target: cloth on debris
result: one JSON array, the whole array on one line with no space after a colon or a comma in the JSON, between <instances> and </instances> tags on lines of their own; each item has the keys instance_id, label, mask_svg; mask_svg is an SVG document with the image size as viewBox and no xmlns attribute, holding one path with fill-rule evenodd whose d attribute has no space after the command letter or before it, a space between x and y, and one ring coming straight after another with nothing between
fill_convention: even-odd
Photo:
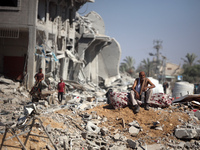
<instances>
[{"instance_id":1,"label":"cloth on debris","mask_svg":"<svg viewBox=\"0 0 200 150\"><path fill-rule=\"evenodd\" d=\"M125 92L111 92L109 96L110 102L110 103L115 109L122 108L128 105L129 105L129 93ZM172 104L173 98L170 97L169 94L159 93L154 93L150 99L149 104L151 105L149 106L160 107L168 107ZM142 103L142 101L139 101L139 105L143 104Z\"/></svg>"},{"instance_id":2,"label":"cloth on debris","mask_svg":"<svg viewBox=\"0 0 200 150\"><path fill-rule=\"evenodd\" d=\"M149 104L153 106L162 107L167 107L171 105L172 103L173 98L169 98L171 97L167 94L161 93L154 93L151 98L150 101L150 103Z\"/></svg>"},{"instance_id":3,"label":"cloth on debris","mask_svg":"<svg viewBox=\"0 0 200 150\"><path fill-rule=\"evenodd\" d=\"M115 109L122 108L128 105L128 101L129 101L128 97L128 93L124 92L111 92L110 95L110 99L111 103L110 103Z\"/></svg>"}]
</instances>

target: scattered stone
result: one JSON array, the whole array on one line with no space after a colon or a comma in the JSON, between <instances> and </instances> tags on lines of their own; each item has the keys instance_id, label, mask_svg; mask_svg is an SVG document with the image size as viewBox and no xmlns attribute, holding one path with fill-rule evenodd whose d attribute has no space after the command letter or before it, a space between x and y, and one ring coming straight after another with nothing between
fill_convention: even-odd
<instances>
[{"instance_id":1,"label":"scattered stone","mask_svg":"<svg viewBox=\"0 0 200 150\"><path fill-rule=\"evenodd\" d=\"M109 148L109 150L127 150L127 147L124 145L120 145L118 146L114 146Z\"/></svg>"},{"instance_id":2,"label":"scattered stone","mask_svg":"<svg viewBox=\"0 0 200 150\"><path fill-rule=\"evenodd\" d=\"M108 129L105 127L103 127L100 129L101 135L105 136L108 132Z\"/></svg>"},{"instance_id":3,"label":"scattered stone","mask_svg":"<svg viewBox=\"0 0 200 150\"><path fill-rule=\"evenodd\" d=\"M139 129L140 129L140 124L135 120L132 122L128 124L131 126L133 126Z\"/></svg>"},{"instance_id":4,"label":"scattered stone","mask_svg":"<svg viewBox=\"0 0 200 150\"><path fill-rule=\"evenodd\" d=\"M199 110L197 111L196 111L194 115L200 120L200 110Z\"/></svg>"},{"instance_id":5,"label":"scattered stone","mask_svg":"<svg viewBox=\"0 0 200 150\"><path fill-rule=\"evenodd\" d=\"M120 139L120 134L118 133L114 135L114 139L115 141L119 141Z\"/></svg>"},{"instance_id":6,"label":"scattered stone","mask_svg":"<svg viewBox=\"0 0 200 150\"><path fill-rule=\"evenodd\" d=\"M136 142L135 142L131 139L127 139L128 147L135 149L136 147Z\"/></svg>"},{"instance_id":7,"label":"scattered stone","mask_svg":"<svg viewBox=\"0 0 200 150\"><path fill-rule=\"evenodd\" d=\"M163 131L163 128L161 126L157 126L156 128L155 126L155 130L159 130Z\"/></svg>"},{"instance_id":8,"label":"scattered stone","mask_svg":"<svg viewBox=\"0 0 200 150\"><path fill-rule=\"evenodd\" d=\"M197 137L198 134L197 133L195 129L180 128L178 129L176 129L175 132L175 136L180 139L192 139L196 137Z\"/></svg>"},{"instance_id":9,"label":"scattered stone","mask_svg":"<svg viewBox=\"0 0 200 150\"><path fill-rule=\"evenodd\" d=\"M86 127L87 131L97 133L100 131L100 128L90 121L88 121Z\"/></svg>"},{"instance_id":10,"label":"scattered stone","mask_svg":"<svg viewBox=\"0 0 200 150\"><path fill-rule=\"evenodd\" d=\"M133 126L132 125L129 129L129 134L130 132L131 136L137 136L140 130L137 128Z\"/></svg>"}]
</instances>

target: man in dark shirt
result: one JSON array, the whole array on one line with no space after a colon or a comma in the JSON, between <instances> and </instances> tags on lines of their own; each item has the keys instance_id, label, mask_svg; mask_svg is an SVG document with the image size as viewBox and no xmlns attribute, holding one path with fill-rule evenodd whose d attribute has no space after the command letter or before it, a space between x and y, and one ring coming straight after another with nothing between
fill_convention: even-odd
<instances>
[{"instance_id":1,"label":"man in dark shirt","mask_svg":"<svg viewBox=\"0 0 200 150\"><path fill-rule=\"evenodd\" d=\"M39 68L39 72L35 75L36 85L38 87L38 91L40 92L41 95L42 89L42 80L44 80L44 74L42 72L42 68Z\"/></svg>"},{"instance_id":2,"label":"man in dark shirt","mask_svg":"<svg viewBox=\"0 0 200 150\"><path fill-rule=\"evenodd\" d=\"M164 82L163 84L163 88L165 95L166 93L166 91L169 85L168 82Z\"/></svg>"}]
</instances>

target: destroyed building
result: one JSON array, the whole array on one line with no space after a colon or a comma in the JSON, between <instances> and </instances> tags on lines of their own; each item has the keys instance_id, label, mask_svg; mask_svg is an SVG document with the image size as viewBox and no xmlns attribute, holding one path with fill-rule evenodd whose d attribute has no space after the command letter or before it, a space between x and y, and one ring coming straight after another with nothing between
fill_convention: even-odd
<instances>
[{"instance_id":1,"label":"destroyed building","mask_svg":"<svg viewBox=\"0 0 200 150\"><path fill-rule=\"evenodd\" d=\"M65 80L71 80L81 82L85 82L90 81L98 85L100 83L108 84L112 81L119 77L119 66L121 51L120 46L116 40L106 35L105 34L105 29L104 22L100 15L95 12L91 12L85 16L80 16L77 12L81 6L88 2L95 2L91 0L12 0L1 0L0 5L0 73L10 78L22 81L23 80L28 89L34 84L34 76L40 67L43 68L44 77L53 77L55 80L61 77Z\"/></svg>"}]
</instances>

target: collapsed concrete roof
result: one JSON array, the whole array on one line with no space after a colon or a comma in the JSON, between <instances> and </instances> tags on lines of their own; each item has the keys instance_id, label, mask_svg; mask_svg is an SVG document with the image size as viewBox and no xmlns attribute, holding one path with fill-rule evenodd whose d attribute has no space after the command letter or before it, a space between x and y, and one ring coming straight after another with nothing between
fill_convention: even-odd
<instances>
[{"instance_id":1,"label":"collapsed concrete roof","mask_svg":"<svg viewBox=\"0 0 200 150\"><path fill-rule=\"evenodd\" d=\"M98 68L96 68L96 73L98 73L98 76L102 78L105 82L105 84L109 84L116 79L119 78L119 64L121 53L121 49L119 44L115 39L105 35L105 29L104 22L100 15L93 11L83 17L78 17L77 21L79 25L79 34L83 34L79 37L78 41L78 45L77 47L80 59L85 59L86 62L84 72L85 70L86 77L90 78L90 71L89 71L94 64L98 62ZM94 83L97 83L97 80L93 80ZM93 73L92 77L94 75L94 71Z\"/></svg>"}]
</instances>

